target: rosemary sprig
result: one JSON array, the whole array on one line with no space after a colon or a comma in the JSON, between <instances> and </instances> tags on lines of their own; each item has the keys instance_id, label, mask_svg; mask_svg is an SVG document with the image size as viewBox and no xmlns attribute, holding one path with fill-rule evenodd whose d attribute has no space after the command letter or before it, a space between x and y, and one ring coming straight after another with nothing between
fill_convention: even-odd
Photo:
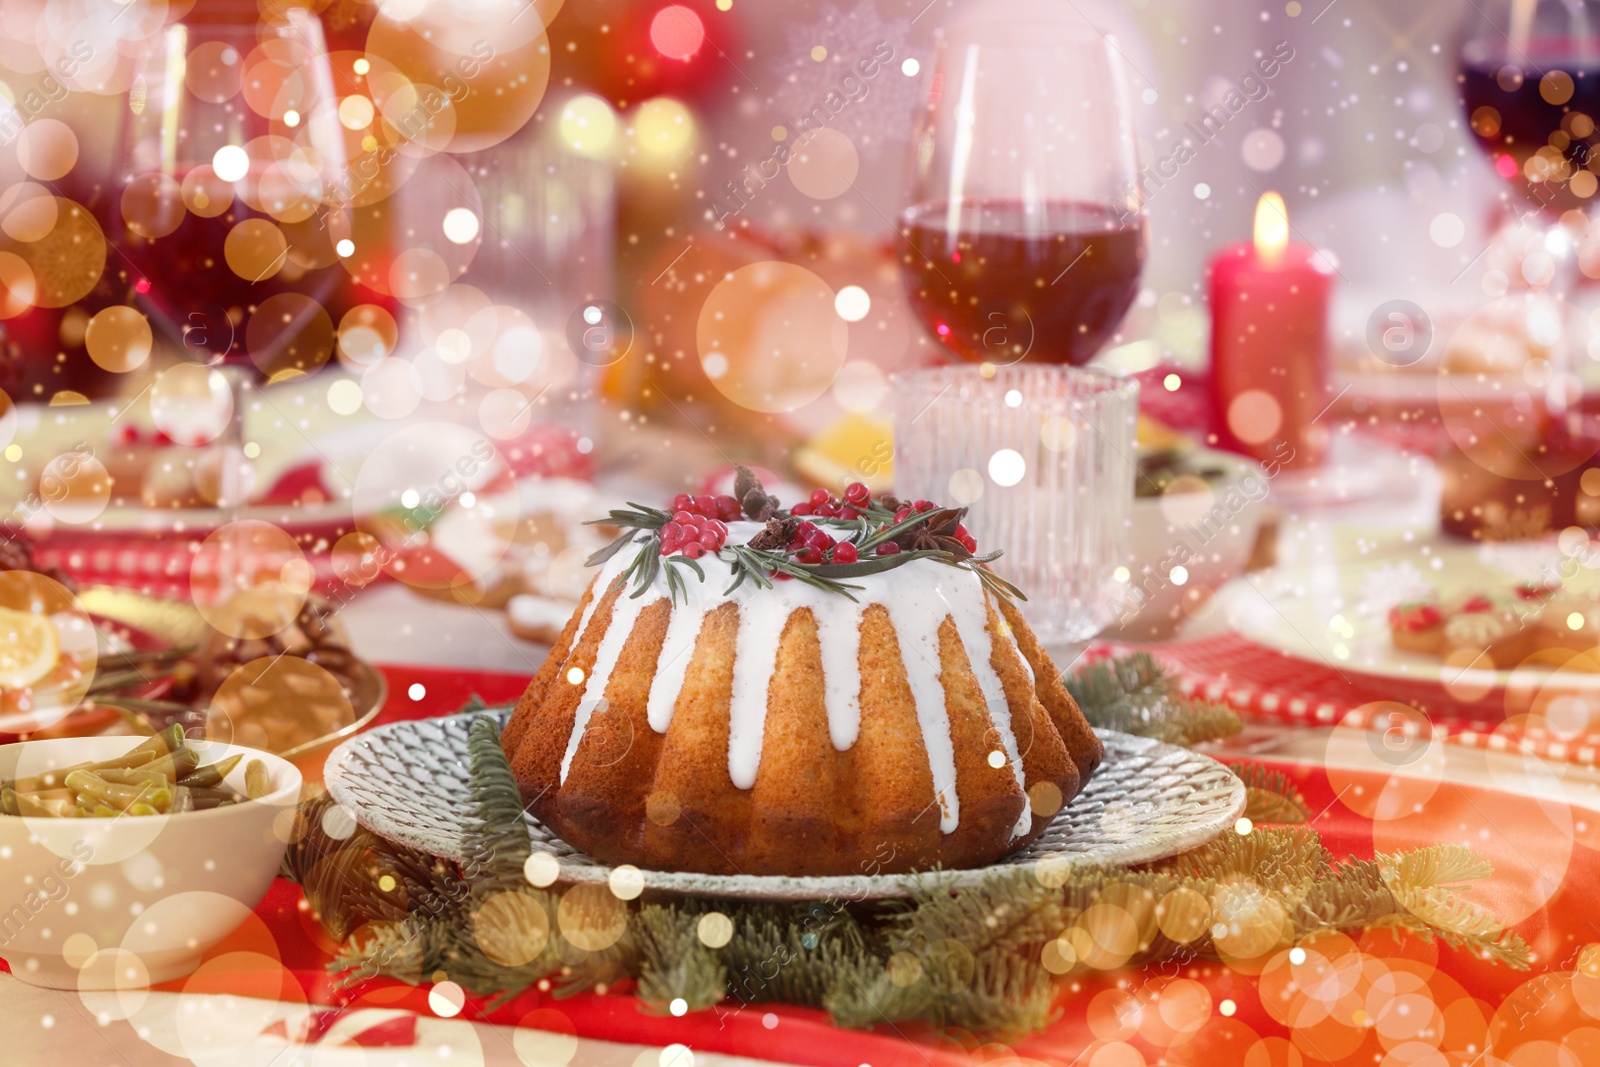
<instances>
[{"instance_id":1,"label":"rosemary sprig","mask_svg":"<svg viewBox=\"0 0 1600 1067\"><path fill-rule=\"evenodd\" d=\"M962 510L942 508L911 514L897 524L894 513L874 502L853 519L807 516L806 521L838 531L858 550L857 562L805 564L788 551L727 544L718 550L717 557L729 565L734 577L722 595L730 595L748 581L764 589L772 588L774 573L853 599L864 588L847 580L885 572L917 560L928 560L973 571L989 593L1008 601L1027 600L1019 590L986 567L1002 555L998 551L976 557L938 547L909 548L885 556L875 550L887 542L898 541L921 525L936 521L936 528L958 521ZM606 518L587 523L620 527L624 532L588 559L588 566L602 566L626 548L635 548L635 555L612 583L612 588L632 587L631 598L642 597L661 577L675 605L687 599L686 579L675 568L680 565L690 566L703 583L704 570L685 555L661 556L660 529L671 520L671 512L631 502L625 509L612 509ZM762 489L758 482L746 486L746 492ZM931 546L942 540L932 537L925 542Z\"/></svg>"},{"instance_id":2,"label":"rosemary sprig","mask_svg":"<svg viewBox=\"0 0 1600 1067\"><path fill-rule=\"evenodd\" d=\"M745 545L726 545L719 553L719 557L725 559L741 577L748 576L764 588L769 588L772 584L768 574L774 571L832 593L843 595L854 601L853 591L860 591L863 587L842 582L824 572L830 569L840 569L835 565L816 564L812 565L803 564L788 554L751 548ZM739 579L726 592L730 592L740 584ZM857 565L843 565L844 570Z\"/></svg>"}]
</instances>

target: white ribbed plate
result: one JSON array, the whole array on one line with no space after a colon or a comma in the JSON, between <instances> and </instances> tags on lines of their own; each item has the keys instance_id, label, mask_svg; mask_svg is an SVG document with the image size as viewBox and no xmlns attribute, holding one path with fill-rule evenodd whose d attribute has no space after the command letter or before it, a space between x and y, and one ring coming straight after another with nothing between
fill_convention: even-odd
<instances>
[{"instance_id":1,"label":"white ribbed plate","mask_svg":"<svg viewBox=\"0 0 1600 1067\"><path fill-rule=\"evenodd\" d=\"M1247 800L1243 783L1219 762L1184 748L1104 730L1105 760L1087 786L1031 845L988 868L947 872L957 888L998 867L1029 865L1047 857L1059 857L1073 865L1143 863L1169 857L1206 843L1232 826L1244 810ZM367 829L392 841L457 861L463 858L462 837L469 820L467 741L469 722L478 714L492 714L503 723L510 712L497 708L486 712L387 724L346 740L329 756L324 776L329 793ZM778 900L880 900L906 896L920 876L907 874L809 877L754 876L644 871L646 889L706 896ZM530 814L524 815L534 846L559 857L562 883L606 883L613 869L570 847Z\"/></svg>"}]
</instances>

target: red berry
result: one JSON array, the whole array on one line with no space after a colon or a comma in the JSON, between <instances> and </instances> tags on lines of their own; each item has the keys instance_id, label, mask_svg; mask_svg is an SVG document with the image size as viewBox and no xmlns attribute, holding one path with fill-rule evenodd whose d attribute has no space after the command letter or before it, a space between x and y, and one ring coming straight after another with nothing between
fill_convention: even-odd
<instances>
[{"instance_id":1,"label":"red berry","mask_svg":"<svg viewBox=\"0 0 1600 1067\"><path fill-rule=\"evenodd\" d=\"M794 505L790 510L791 515L796 516L809 516L813 514L813 506L806 502L802 502Z\"/></svg>"},{"instance_id":2,"label":"red berry","mask_svg":"<svg viewBox=\"0 0 1600 1067\"><path fill-rule=\"evenodd\" d=\"M915 510L919 513L925 513L937 510L937 505L925 500L917 500L914 505Z\"/></svg>"},{"instance_id":3,"label":"red berry","mask_svg":"<svg viewBox=\"0 0 1600 1067\"><path fill-rule=\"evenodd\" d=\"M891 555L898 554L901 550L899 545L894 542L891 541L880 544L877 548L877 555Z\"/></svg>"},{"instance_id":4,"label":"red berry","mask_svg":"<svg viewBox=\"0 0 1600 1067\"><path fill-rule=\"evenodd\" d=\"M806 564L820 564L823 560L823 553L822 549L815 547L809 547L797 556L799 562Z\"/></svg>"},{"instance_id":5,"label":"red berry","mask_svg":"<svg viewBox=\"0 0 1600 1067\"><path fill-rule=\"evenodd\" d=\"M684 545L681 550L681 554L692 560L701 558L706 552L706 547L698 542L691 541Z\"/></svg>"},{"instance_id":6,"label":"red berry","mask_svg":"<svg viewBox=\"0 0 1600 1067\"><path fill-rule=\"evenodd\" d=\"M716 497L709 495L703 495L693 498L694 510L705 517L715 517L717 510Z\"/></svg>"},{"instance_id":7,"label":"red berry","mask_svg":"<svg viewBox=\"0 0 1600 1067\"><path fill-rule=\"evenodd\" d=\"M831 495L826 489L818 488L811 493L809 500L811 504L816 507L829 503L831 499Z\"/></svg>"},{"instance_id":8,"label":"red berry","mask_svg":"<svg viewBox=\"0 0 1600 1067\"><path fill-rule=\"evenodd\" d=\"M724 495L716 498L717 508L717 518L725 522L730 521L735 521L741 516L741 505L734 497Z\"/></svg>"},{"instance_id":9,"label":"red berry","mask_svg":"<svg viewBox=\"0 0 1600 1067\"><path fill-rule=\"evenodd\" d=\"M847 502L862 507L870 501L870 491L864 483L854 481L847 486L844 495Z\"/></svg>"},{"instance_id":10,"label":"red berry","mask_svg":"<svg viewBox=\"0 0 1600 1067\"><path fill-rule=\"evenodd\" d=\"M672 506L674 511L680 511L685 510L691 505L692 499L688 494L679 493L674 499Z\"/></svg>"},{"instance_id":11,"label":"red berry","mask_svg":"<svg viewBox=\"0 0 1600 1067\"><path fill-rule=\"evenodd\" d=\"M713 529L702 529L699 533L697 540L698 544L710 551L714 551L722 546L722 537Z\"/></svg>"},{"instance_id":12,"label":"red berry","mask_svg":"<svg viewBox=\"0 0 1600 1067\"><path fill-rule=\"evenodd\" d=\"M725 522L719 519L714 519L709 522L710 527L716 530L723 540L725 541L729 533L729 529Z\"/></svg>"},{"instance_id":13,"label":"red berry","mask_svg":"<svg viewBox=\"0 0 1600 1067\"><path fill-rule=\"evenodd\" d=\"M804 538L804 545L809 548L825 549L833 545L833 539L827 534L820 530L814 530Z\"/></svg>"},{"instance_id":14,"label":"red berry","mask_svg":"<svg viewBox=\"0 0 1600 1067\"><path fill-rule=\"evenodd\" d=\"M832 504L824 504L816 507L815 512L818 516L832 518L837 516L837 510Z\"/></svg>"},{"instance_id":15,"label":"red berry","mask_svg":"<svg viewBox=\"0 0 1600 1067\"><path fill-rule=\"evenodd\" d=\"M853 543L846 542L836 545L832 550L832 561L839 564L848 564L856 562L859 557L857 548Z\"/></svg>"},{"instance_id":16,"label":"red berry","mask_svg":"<svg viewBox=\"0 0 1600 1067\"><path fill-rule=\"evenodd\" d=\"M799 524L795 531L795 537L803 541L820 530L813 522L806 521Z\"/></svg>"},{"instance_id":17,"label":"red berry","mask_svg":"<svg viewBox=\"0 0 1600 1067\"><path fill-rule=\"evenodd\" d=\"M903 522L913 514L912 508L903 507L896 512L894 520L896 524Z\"/></svg>"},{"instance_id":18,"label":"red berry","mask_svg":"<svg viewBox=\"0 0 1600 1067\"><path fill-rule=\"evenodd\" d=\"M684 533L682 524L675 520L666 523L661 527L660 534L661 538L665 541L669 538L679 538Z\"/></svg>"},{"instance_id":19,"label":"red berry","mask_svg":"<svg viewBox=\"0 0 1600 1067\"><path fill-rule=\"evenodd\" d=\"M954 535L958 540L969 533L964 524L958 524Z\"/></svg>"},{"instance_id":20,"label":"red berry","mask_svg":"<svg viewBox=\"0 0 1600 1067\"><path fill-rule=\"evenodd\" d=\"M842 519L851 520L858 519L860 514L855 507L847 505L839 509L838 517Z\"/></svg>"},{"instance_id":21,"label":"red berry","mask_svg":"<svg viewBox=\"0 0 1600 1067\"><path fill-rule=\"evenodd\" d=\"M688 510L680 510L675 511L671 520L681 525L693 523L694 517Z\"/></svg>"},{"instance_id":22,"label":"red berry","mask_svg":"<svg viewBox=\"0 0 1600 1067\"><path fill-rule=\"evenodd\" d=\"M779 581L787 581L792 580L792 575L783 572L773 571L769 576Z\"/></svg>"},{"instance_id":23,"label":"red berry","mask_svg":"<svg viewBox=\"0 0 1600 1067\"><path fill-rule=\"evenodd\" d=\"M975 539L969 534L957 534L956 540L970 553L976 553L977 547Z\"/></svg>"}]
</instances>

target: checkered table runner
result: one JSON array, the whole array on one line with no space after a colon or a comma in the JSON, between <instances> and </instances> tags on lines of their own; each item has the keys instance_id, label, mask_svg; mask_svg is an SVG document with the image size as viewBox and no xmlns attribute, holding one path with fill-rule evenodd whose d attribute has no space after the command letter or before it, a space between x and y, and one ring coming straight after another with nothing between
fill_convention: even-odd
<instances>
[{"instance_id":1,"label":"checkered table runner","mask_svg":"<svg viewBox=\"0 0 1600 1067\"><path fill-rule=\"evenodd\" d=\"M1506 691L1493 690L1471 704L1455 699L1438 683L1394 680L1337 671L1327 666L1298 659L1231 633L1153 647L1148 650L1178 674L1184 695L1228 705L1248 719L1293 725L1350 727L1388 730L1398 721L1390 715L1393 702L1419 710L1423 715L1403 717L1405 731L1427 737L1430 730L1441 730L1449 742L1494 751L1522 753L1548 759L1594 766L1600 758L1600 731L1558 731L1537 715L1504 716ZM1097 658L1130 651L1134 648L1106 643L1095 646L1089 654Z\"/></svg>"}]
</instances>

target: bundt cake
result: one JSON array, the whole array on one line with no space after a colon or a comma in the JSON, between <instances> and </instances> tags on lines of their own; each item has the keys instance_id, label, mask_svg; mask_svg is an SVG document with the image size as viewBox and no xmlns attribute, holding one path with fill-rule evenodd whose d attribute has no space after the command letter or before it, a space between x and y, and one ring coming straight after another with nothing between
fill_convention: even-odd
<instances>
[{"instance_id":1,"label":"bundt cake","mask_svg":"<svg viewBox=\"0 0 1600 1067\"><path fill-rule=\"evenodd\" d=\"M734 498L678 497L672 513L633 505L605 520L628 531L592 561L602 567L506 726L502 741L529 809L569 843L604 862L665 870L784 875L860 874L986 865L1036 838L1100 763L1103 749L1012 601L1017 592L992 574L960 520L965 512L871 496L857 484L840 500L820 492L786 512L743 470Z\"/></svg>"}]
</instances>

